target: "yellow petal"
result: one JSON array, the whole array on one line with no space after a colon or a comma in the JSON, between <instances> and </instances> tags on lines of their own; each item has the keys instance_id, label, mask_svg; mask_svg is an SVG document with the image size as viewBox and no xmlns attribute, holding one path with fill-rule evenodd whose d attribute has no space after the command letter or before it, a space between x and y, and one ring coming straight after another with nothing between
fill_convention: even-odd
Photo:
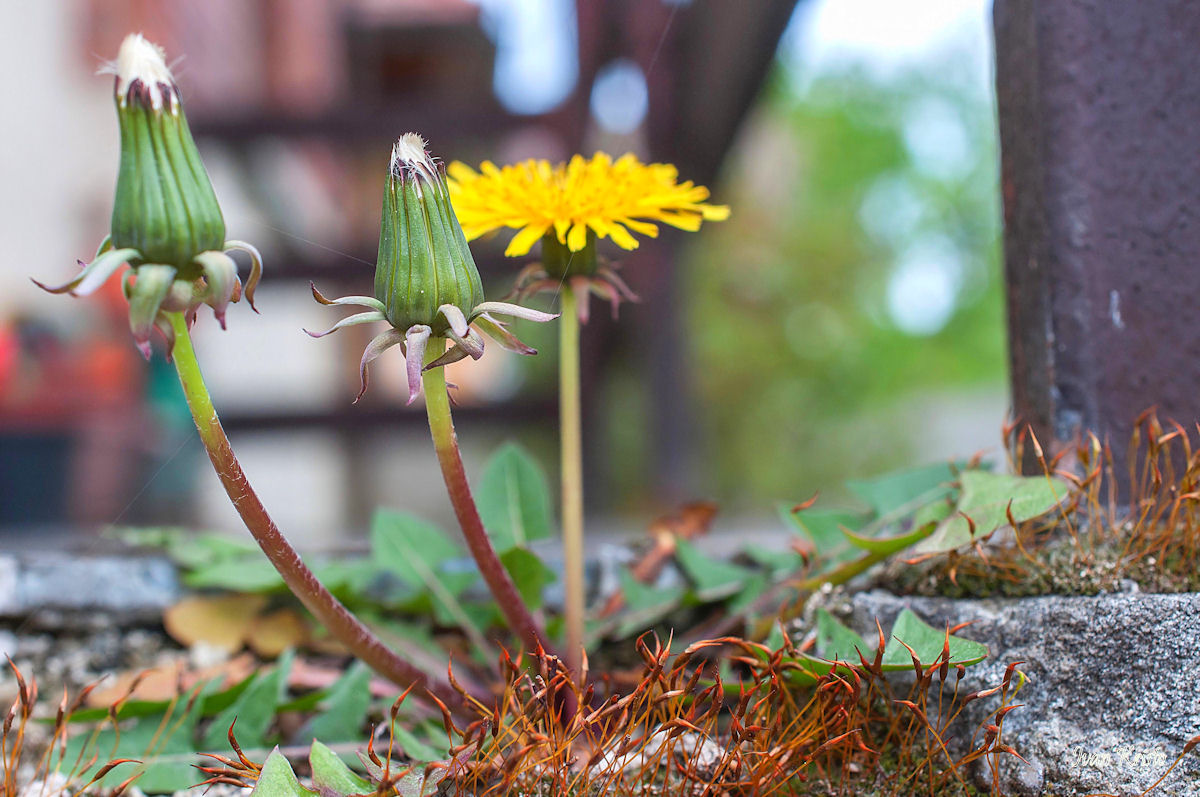
<instances>
[{"instance_id":1,"label":"yellow petal","mask_svg":"<svg viewBox=\"0 0 1200 797\"><path fill-rule=\"evenodd\" d=\"M524 227L510 242L505 251L505 255L511 257L518 257L528 254L533 245L541 238L550 226L545 224L539 225L530 224Z\"/></svg>"},{"instance_id":2,"label":"yellow petal","mask_svg":"<svg viewBox=\"0 0 1200 797\"><path fill-rule=\"evenodd\" d=\"M473 180L478 177L478 173L468 165L459 161L454 161L447 166L447 174L453 180L465 182Z\"/></svg>"},{"instance_id":3,"label":"yellow petal","mask_svg":"<svg viewBox=\"0 0 1200 797\"><path fill-rule=\"evenodd\" d=\"M569 250L573 252L578 252L585 248L587 240L587 226L577 222L571 229L567 237L567 245Z\"/></svg>"},{"instance_id":4,"label":"yellow petal","mask_svg":"<svg viewBox=\"0 0 1200 797\"><path fill-rule=\"evenodd\" d=\"M624 217L616 220L617 222L626 226L635 232L652 238L656 238L658 234L658 227L652 223Z\"/></svg>"},{"instance_id":5,"label":"yellow petal","mask_svg":"<svg viewBox=\"0 0 1200 797\"><path fill-rule=\"evenodd\" d=\"M631 250L635 249L639 246L639 242L628 232L625 227L619 224L614 224L609 228L610 236L617 245L626 250Z\"/></svg>"},{"instance_id":6,"label":"yellow petal","mask_svg":"<svg viewBox=\"0 0 1200 797\"><path fill-rule=\"evenodd\" d=\"M693 232L699 230L701 225L702 219L700 215L693 213L664 213L658 218L665 223L683 230Z\"/></svg>"}]
</instances>

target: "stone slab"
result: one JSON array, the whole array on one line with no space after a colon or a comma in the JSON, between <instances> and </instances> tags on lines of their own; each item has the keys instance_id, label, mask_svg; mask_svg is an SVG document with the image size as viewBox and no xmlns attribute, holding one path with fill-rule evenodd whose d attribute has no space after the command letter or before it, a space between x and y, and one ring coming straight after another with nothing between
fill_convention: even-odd
<instances>
[{"instance_id":1,"label":"stone slab","mask_svg":"<svg viewBox=\"0 0 1200 797\"><path fill-rule=\"evenodd\" d=\"M877 616L886 630L906 606L935 627L973 621L958 634L988 645L990 657L969 670L962 686L965 692L998 684L1008 663L1017 659L1030 679L1015 701L1023 705L1004 718L1004 737L1029 763L1007 758L1002 767L1004 794L1140 794L1168 769L1189 739L1200 734L1200 594L1145 594L1134 591L1089 597L1043 597L1023 599L958 600L896 596L881 590L855 594L847 599L850 624L872 640ZM1200 749L1187 756L1152 794L1200 797ZM972 728L993 708L980 699L967 707L975 715L964 727Z\"/></svg>"}]
</instances>

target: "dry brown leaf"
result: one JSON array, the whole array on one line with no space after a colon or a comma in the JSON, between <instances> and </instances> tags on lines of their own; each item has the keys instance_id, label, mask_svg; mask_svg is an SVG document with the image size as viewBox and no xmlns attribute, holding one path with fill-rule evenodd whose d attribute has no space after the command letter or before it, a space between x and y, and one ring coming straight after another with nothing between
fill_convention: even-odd
<instances>
[{"instance_id":1,"label":"dry brown leaf","mask_svg":"<svg viewBox=\"0 0 1200 797\"><path fill-rule=\"evenodd\" d=\"M637 582L646 584L651 583L658 577L667 562L674 556L676 539L693 540L707 533L718 510L718 504L708 501L694 501L684 505L674 514L656 519L647 531L654 544L630 568L631 574ZM600 617L611 617L624 606L624 594L619 590L610 596L600 613Z\"/></svg>"},{"instance_id":2,"label":"dry brown leaf","mask_svg":"<svg viewBox=\"0 0 1200 797\"><path fill-rule=\"evenodd\" d=\"M187 670L186 654L182 654L175 660L149 671L130 671L117 674L112 684L92 691L87 697L86 704L90 707L107 707L125 696L130 685L141 673L146 672L135 690L129 695L129 699L153 701L168 700L188 691L198 684L219 677L223 678L221 689L226 688L245 679L253 672L257 664L253 656L247 652L215 666L196 670Z\"/></svg>"},{"instance_id":3,"label":"dry brown leaf","mask_svg":"<svg viewBox=\"0 0 1200 797\"><path fill-rule=\"evenodd\" d=\"M255 653L264 658L275 658L288 648L296 648L306 643L309 638L309 628L304 619L295 611L289 608L282 608L275 611L258 615L251 623L246 634L246 642Z\"/></svg>"},{"instance_id":4,"label":"dry brown leaf","mask_svg":"<svg viewBox=\"0 0 1200 797\"><path fill-rule=\"evenodd\" d=\"M257 595L234 594L214 596L196 596L188 597L164 611L163 623L166 630L179 644L190 647L198 643L204 643L233 654L241 650L254 620L267 603L267 598Z\"/></svg>"}]
</instances>

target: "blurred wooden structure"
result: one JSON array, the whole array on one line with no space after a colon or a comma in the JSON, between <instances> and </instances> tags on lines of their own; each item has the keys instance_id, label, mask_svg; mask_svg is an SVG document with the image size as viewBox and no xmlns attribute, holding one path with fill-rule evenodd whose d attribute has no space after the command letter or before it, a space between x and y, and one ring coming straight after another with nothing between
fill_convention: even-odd
<instances>
[{"instance_id":1,"label":"blurred wooden structure","mask_svg":"<svg viewBox=\"0 0 1200 797\"><path fill-rule=\"evenodd\" d=\"M711 184L774 59L777 45L797 0L577 0L578 79L568 98L555 111L539 116L518 116L504 111L492 93L492 46L478 24L479 7L465 0L212 0L182 5L158 0L127 0L123 3L94 2L92 52L112 52L124 31L140 28L174 52L189 53L184 79L193 129L199 139L217 140L237 152L269 138L308 142L334 150L382 152L398 133L416 129L433 141L441 154L468 159L471 151L493 156L497 138L533 128L555 137L562 152L587 151L593 126L588 105L594 79L603 66L621 56L635 61L648 79L649 114L639 135L645 159L676 162L685 178ZM598 312L585 336L585 396L595 396L616 351L635 361L650 395L654 484L647 488L667 501L686 496L691 432L688 379L674 271L677 238L669 229L628 258L628 277L645 302L616 326ZM350 250L363 264L298 248L271 254L270 280L318 281L327 294L369 293L376 240L365 237ZM282 430L319 426L340 430L351 447L373 424L424 423L424 416L377 403L322 412L273 412L225 416L229 429ZM525 397L519 402L462 411L463 422L510 424L553 417L553 397ZM589 500L604 501L603 439L592 439ZM516 265L484 250L479 262L483 273L514 274ZM219 81L221 88L192 84L200 75ZM345 335L348 352L360 343ZM595 438L599 425L584 422ZM596 419L594 401L584 413Z\"/></svg>"}]
</instances>

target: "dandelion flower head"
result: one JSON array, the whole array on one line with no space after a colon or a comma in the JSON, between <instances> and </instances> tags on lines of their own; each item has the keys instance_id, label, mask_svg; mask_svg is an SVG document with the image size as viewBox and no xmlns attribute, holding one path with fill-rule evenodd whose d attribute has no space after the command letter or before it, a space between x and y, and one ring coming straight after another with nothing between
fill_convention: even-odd
<instances>
[{"instance_id":1,"label":"dandelion flower head","mask_svg":"<svg viewBox=\"0 0 1200 797\"><path fill-rule=\"evenodd\" d=\"M535 243L550 232L572 252L582 251L587 246L589 229L598 238L608 238L625 250L637 249L639 242L633 233L656 238L658 221L687 231L697 231L703 221L722 221L730 215L728 206L708 204L709 190L690 181L680 182L677 168L669 163L643 164L631 153L615 160L604 152L587 159L577 154L566 164L531 159L501 168L485 160L477 171L458 161L448 166L448 185L452 203L468 241L503 227L518 230L505 251L506 256L526 255Z\"/></svg>"}]
</instances>

